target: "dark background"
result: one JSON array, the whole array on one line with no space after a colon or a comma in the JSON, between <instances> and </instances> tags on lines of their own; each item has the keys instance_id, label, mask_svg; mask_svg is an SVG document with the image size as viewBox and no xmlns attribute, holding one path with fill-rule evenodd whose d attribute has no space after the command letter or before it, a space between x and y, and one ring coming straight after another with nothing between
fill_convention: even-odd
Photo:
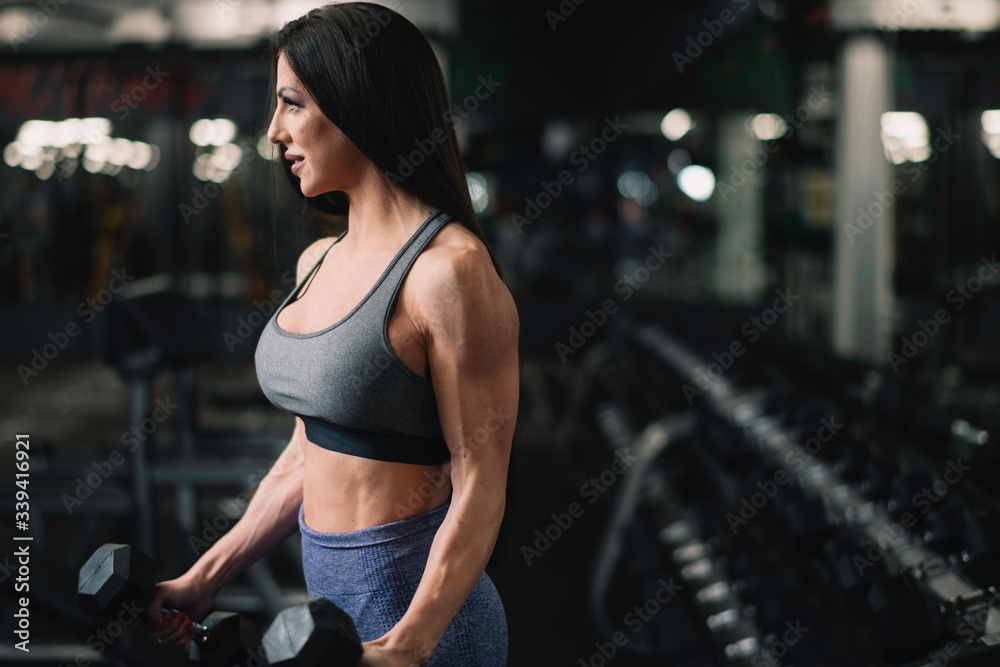
<instances>
[{"instance_id":1,"label":"dark background","mask_svg":"<svg viewBox=\"0 0 1000 667\"><path fill-rule=\"evenodd\" d=\"M594 616L621 619L660 577L676 576L658 533L676 513L707 512L706 530L734 581L742 581L749 635L772 647L785 619L813 618L816 647L780 664L899 664L932 653L938 645L892 652L881 634L840 608L820 619L838 587L823 578L821 546L839 530L829 516L803 538L784 513L735 541L722 519L741 497L723 492L731 476L747 497L771 472L753 457L732 454L739 437L714 438L708 399L684 393L682 377L637 340L642 325L659 324L711 361L737 340L747 345L726 378L766 391L768 408L808 437L819 415L848 419L846 434L823 453L847 477L906 496L905 474L944 470L957 455L975 463L952 524L995 526L1000 309L995 277L959 310L949 298L1000 246L997 158L989 152L979 114L1000 107L1000 36L990 30L846 28L835 23L833 0L646 2L403 2L389 5L420 26L440 54L452 101L460 104L486 76L502 83L458 128L467 168L488 183L479 221L497 248L520 312L522 379L516 454L518 484L507 566L489 572L503 597L510 629L510 665L604 664L598 648L610 639ZM200 118L229 118L238 129L233 143L254 146L267 128L268 64L262 45L271 25L236 35L266 5L245 0L217 20L219 38L205 42L181 4L70 0L15 52L8 37L39 3L0 3L0 91L0 143L9 148L25 121L96 117L112 120L111 136L156 145L160 161L150 170L104 165L92 172L65 156L42 168L0 164L0 489L0 558L13 551L15 433L32 439L33 639L38 664L69 664L77 656L127 664L182 662L184 655L130 632L123 648L92 655L83 651L89 620L75 610L76 570L101 543L150 540L159 580L182 574L197 555L189 540L220 514L220 503L247 491L250 473L271 463L291 433L292 417L269 404L258 386L252 358L267 302L293 286L285 277L307 244L325 234L308 219L272 162L251 149L213 197L192 167L209 149L193 145L187 131ZM890 63L891 110L920 112L933 140L939 128L955 128L962 138L936 160L887 166L894 180L921 171L881 223L890 225L889 305L876 350L846 352L835 344L837 273L855 270L838 258L840 134L850 117L840 56L858 35L878 38ZM832 93L832 101L796 131L758 145L773 149L757 173L760 209L745 216L758 235L746 252L760 282L726 293L719 278L737 270L719 250L724 224L741 224L741 216L723 212L720 190L698 202L682 189L668 157L710 168L720 184L736 165L724 161L723 119L800 110L817 86ZM646 489L642 521L627 523L628 542L609 595L594 603L594 567L624 485L619 476L595 497L582 487L612 468L615 415L623 420L627 440L656 418L693 408L704 421L685 453L667 453ZM740 659L726 652L744 635L709 632L689 586L683 603L656 617L607 664L729 664ZM131 454L76 512L63 498L116 449L145 393L180 401L185 407L158 427L143 456ZM222 594L217 607L242 610L265 622L273 615L259 592L276 582L290 604L305 595L295 536ZM743 327L770 307L781 288L804 295L789 315L751 341ZM616 117L630 127L577 174L570 156ZM520 231L517 214L566 168L575 182ZM652 245L674 255L626 298L615 286L645 260ZM941 307L950 320L905 363L891 357ZM5 571L0 630L4 662L25 659L10 649L15 603ZM695 38L727 9L736 17L687 64L676 64ZM689 133L672 141L659 132L660 119L680 107L697 121ZM125 117L117 100L140 87L150 67L167 73ZM173 27L165 39L117 38L128 15L141 25ZM654 185L656 197L629 197L617 184L627 171ZM554 541L538 539L574 501L584 510ZM610 297L621 307L576 345L585 322ZM50 342L61 348L36 374L21 374ZM109 295L114 270L123 270L137 281L126 293ZM104 295L110 302L88 316L79 304ZM950 554L962 549L940 541L927 543ZM787 603L788 589L807 591ZM554 24L559 7L574 9Z\"/></svg>"}]
</instances>

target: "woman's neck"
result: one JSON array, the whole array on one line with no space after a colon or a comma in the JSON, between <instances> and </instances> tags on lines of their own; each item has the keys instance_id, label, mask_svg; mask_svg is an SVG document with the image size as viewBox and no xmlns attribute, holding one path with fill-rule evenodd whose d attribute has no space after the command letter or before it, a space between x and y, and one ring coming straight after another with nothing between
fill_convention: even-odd
<instances>
[{"instance_id":1,"label":"woman's neck","mask_svg":"<svg viewBox=\"0 0 1000 667\"><path fill-rule=\"evenodd\" d=\"M348 232L342 242L350 247L372 251L398 249L430 215L435 209L414 197L396 190L390 191L383 188L364 187L364 183L354 191L346 193L350 204L348 216Z\"/></svg>"}]
</instances>

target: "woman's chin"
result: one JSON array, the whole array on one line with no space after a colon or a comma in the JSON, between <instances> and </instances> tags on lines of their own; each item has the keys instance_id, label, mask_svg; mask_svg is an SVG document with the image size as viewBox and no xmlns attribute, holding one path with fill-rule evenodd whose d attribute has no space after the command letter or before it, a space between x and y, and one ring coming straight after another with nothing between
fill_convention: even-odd
<instances>
[{"instance_id":1,"label":"woman's chin","mask_svg":"<svg viewBox=\"0 0 1000 667\"><path fill-rule=\"evenodd\" d=\"M336 191L328 187L316 187L309 183L300 183L300 190L305 197L312 198Z\"/></svg>"}]
</instances>

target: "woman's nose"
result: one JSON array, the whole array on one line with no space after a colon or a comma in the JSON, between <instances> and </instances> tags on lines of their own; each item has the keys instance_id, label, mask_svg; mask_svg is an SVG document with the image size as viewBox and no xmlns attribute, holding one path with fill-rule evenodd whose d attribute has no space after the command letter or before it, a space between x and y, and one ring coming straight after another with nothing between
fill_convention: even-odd
<instances>
[{"instance_id":1,"label":"woman's nose","mask_svg":"<svg viewBox=\"0 0 1000 667\"><path fill-rule=\"evenodd\" d=\"M274 116L267 132L267 140L275 144L281 143L281 129L278 123L277 115Z\"/></svg>"}]
</instances>

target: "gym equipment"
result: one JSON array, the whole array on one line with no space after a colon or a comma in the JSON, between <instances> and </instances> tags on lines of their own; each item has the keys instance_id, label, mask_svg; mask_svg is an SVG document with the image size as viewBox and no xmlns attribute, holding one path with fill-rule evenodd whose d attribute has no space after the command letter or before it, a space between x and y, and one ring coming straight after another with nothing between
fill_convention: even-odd
<instances>
[{"instance_id":1,"label":"gym equipment","mask_svg":"<svg viewBox=\"0 0 1000 667\"><path fill-rule=\"evenodd\" d=\"M80 610L75 600L68 599L64 592L71 586L75 577L60 556L50 551L31 549L32 579L30 583L30 614L36 622L49 617L64 631L63 640L46 638L45 644L32 646L29 654L15 647L13 642L0 643L0 665L50 665L87 664L84 659L90 659L89 665L127 665L131 667L155 667L159 663L142 650L140 638L128 633L121 634L110 643L106 643L103 651L94 650L93 641L96 631L112 629L110 624ZM0 591L14 599L23 594L15 577L0 575Z\"/></svg>"},{"instance_id":2,"label":"gym equipment","mask_svg":"<svg viewBox=\"0 0 1000 667\"><path fill-rule=\"evenodd\" d=\"M893 481L900 473L898 465L894 461L882 460L873 460L867 462L863 467L863 474L869 488L867 493L872 499L886 500L890 498L893 492Z\"/></svg>"},{"instance_id":3,"label":"gym equipment","mask_svg":"<svg viewBox=\"0 0 1000 667\"><path fill-rule=\"evenodd\" d=\"M789 534L801 546L810 552L819 550L832 531L832 527L828 520L823 500L817 496L804 493L798 487L790 486L789 488L780 490L781 497L780 511Z\"/></svg>"},{"instance_id":4,"label":"gym equipment","mask_svg":"<svg viewBox=\"0 0 1000 667\"><path fill-rule=\"evenodd\" d=\"M203 623L204 635L201 641L197 640L198 632L196 628L195 638L188 644L191 664L200 667L250 667L261 664L259 657L260 653L261 634L260 627L243 616L234 612L217 611L208 615Z\"/></svg>"},{"instance_id":5,"label":"gym equipment","mask_svg":"<svg viewBox=\"0 0 1000 667\"><path fill-rule=\"evenodd\" d=\"M983 588L996 584L1000 579L1000 516L994 515L989 515L973 521L967 528L965 535L965 541L968 559L967 568L972 578Z\"/></svg>"},{"instance_id":6,"label":"gym equipment","mask_svg":"<svg viewBox=\"0 0 1000 667\"><path fill-rule=\"evenodd\" d=\"M924 514L920 509L922 503L930 504L927 493L933 494L933 488L935 479L930 470L921 469L896 476L891 483L892 495L888 504L888 510L898 518L907 513L918 518ZM935 495L929 495L930 498L936 499Z\"/></svg>"},{"instance_id":7,"label":"gym equipment","mask_svg":"<svg viewBox=\"0 0 1000 667\"><path fill-rule=\"evenodd\" d=\"M154 566L151 558L130 545L108 543L97 549L79 571L78 603L81 610L93 613L106 614L116 613L120 608L145 609L155 597ZM212 612L202 625L192 620L194 635L188 645L193 664L208 667L235 667L247 665L250 657L258 654L260 642L260 629L243 616L230 612ZM163 609L165 614L176 610Z\"/></svg>"},{"instance_id":8,"label":"gym equipment","mask_svg":"<svg viewBox=\"0 0 1000 667\"><path fill-rule=\"evenodd\" d=\"M975 543L977 537L981 538L981 533L974 521L972 515L965 502L960 497L954 496L943 501L926 515L924 538L931 547L942 554L956 554L961 552L963 548L967 548L971 551L974 546L968 542Z\"/></svg>"},{"instance_id":9,"label":"gym equipment","mask_svg":"<svg viewBox=\"0 0 1000 667\"><path fill-rule=\"evenodd\" d=\"M936 645L943 632L943 616L938 606L921 587L919 582L909 573L874 581L867 595L868 617L875 628L886 657L895 660L916 659Z\"/></svg>"},{"instance_id":10,"label":"gym equipment","mask_svg":"<svg viewBox=\"0 0 1000 667\"><path fill-rule=\"evenodd\" d=\"M869 590L874 583L899 574L898 564L891 553L884 553L871 544L867 544L857 535L848 534L836 537L827 541L822 550L831 579L830 583L834 589L840 592L848 613L855 618L860 617L864 611Z\"/></svg>"},{"instance_id":11,"label":"gym equipment","mask_svg":"<svg viewBox=\"0 0 1000 667\"><path fill-rule=\"evenodd\" d=\"M262 647L269 665L288 667L315 667L322 664L334 667L357 667L362 654L360 639L351 616L324 597L288 607L278 614L263 636Z\"/></svg>"},{"instance_id":12,"label":"gym equipment","mask_svg":"<svg viewBox=\"0 0 1000 667\"><path fill-rule=\"evenodd\" d=\"M960 560L954 558L924 562L914 568L905 570L900 574L874 583L868 595L868 617L877 633L883 655L891 661L914 660L924 657L943 644L945 631L951 624L963 629L957 635L972 640L968 644L952 642L954 651L948 655L971 655L981 652L983 648L995 646L1000 638L985 633L992 631L986 621L987 616L994 614L1000 598L994 587L976 590L942 600L932 593L937 578L946 579L959 571Z\"/></svg>"},{"instance_id":13,"label":"gym equipment","mask_svg":"<svg viewBox=\"0 0 1000 667\"><path fill-rule=\"evenodd\" d=\"M131 430L139 428L153 416L155 398L153 388L158 374L167 369L173 370L174 387L170 397L176 404L171 413L174 456L170 461L156 461L157 435L154 431L134 444L130 459L136 518L136 546L147 552L155 552L153 528L155 485L168 485L178 489L177 521L183 533L197 533L199 487L242 484L261 467L268 467L287 442L287 438L238 429L210 430L198 425L195 368L219 356L219 350L203 335L213 327L207 306L192 295L189 288L157 275L132 282L108 308L108 339L106 345L106 360L117 369L127 388L127 427ZM286 606L284 600L276 600L269 608ZM256 395L242 397L249 402Z\"/></svg>"},{"instance_id":14,"label":"gym equipment","mask_svg":"<svg viewBox=\"0 0 1000 667\"><path fill-rule=\"evenodd\" d=\"M986 497L981 491L946 487L934 470L942 464L914 453L903 457L900 443L875 424L860 423L834 451L828 450L802 464L794 456L806 410L793 408L790 423L783 425L788 406L767 393L763 402L753 389L743 391L731 386L700 397L702 418L692 458L702 458L701 474L684 460L668 464L696 475L692 488L700 481L711 495L690 494L676 504L709 516L703 523L725 536L714 519L732 507L734 499L760 490L755 512L747 511L745 522L728 526L733 535L728 571L747 583L740 594L758 609L753 623L764 633L779 633L781 624L796 618L812 629L801 644L788 645L768 638L760 645L775 658L794 654L795 663L816 664L815 657L833 658L830 646L839 644L846 652L831 664L849 664L840 657L888 665L910 660L940 664L941 657L995 654L1000 645L1000 599L988 587L996 583L1000 520L980 503L974 516L967 501ZM684 381L690 382L703 361L665 334L645 329L641 339ZM778 462L788 463L790 483L774 490L768 483ZM742 449L759 452L760 464L736 466L724 465ZM760 549L776 560L771 568L739 552ZM785 566L795 573L800 585L784 586ZM835 625L853 632L828 634ZM808 419L822 411L812 409Z\"/></svg>"}]
</instances>

